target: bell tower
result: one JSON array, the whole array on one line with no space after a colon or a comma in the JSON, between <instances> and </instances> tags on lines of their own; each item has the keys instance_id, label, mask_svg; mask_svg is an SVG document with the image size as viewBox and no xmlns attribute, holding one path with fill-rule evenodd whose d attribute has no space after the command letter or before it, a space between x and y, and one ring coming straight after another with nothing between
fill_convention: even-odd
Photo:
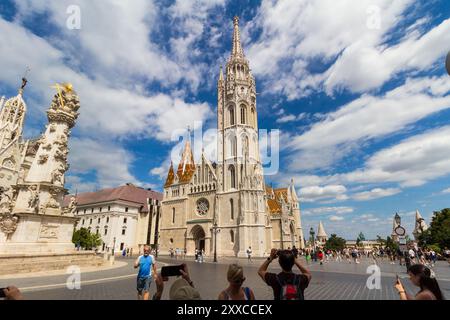
<instances>
[{"instance_id":1,"label":"bell tower","mask_svg":"<svg viewBox=\"0 0 450 320\"><path fill-rule=\"evenodd\" d=\"M237 235L232 237L235 241L234 250L236 255L245 256L245 251L251 246L254 255L263 255L265 246L265 236L264 232L265 214L264 187L263 171L259 151L255 80L250 69L249 62L246 58L241 43L239 25L239 17L234 17L233 25L232 50L224 71L220 69L218 84L218 172L218 193L221 213L218 220L225 219L229 212L236 213L236 221L230 220L237 225Z\"/></svg>"}]
</instances>

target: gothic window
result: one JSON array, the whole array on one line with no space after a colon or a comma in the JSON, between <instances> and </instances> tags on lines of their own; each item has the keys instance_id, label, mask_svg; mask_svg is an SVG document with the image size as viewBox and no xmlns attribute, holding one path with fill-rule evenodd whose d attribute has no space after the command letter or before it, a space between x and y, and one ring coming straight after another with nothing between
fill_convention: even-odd
<instances>
[{"instance_id":1,"label":"gothic window","mask_svg":"<svg viewBox=\"0 0 450 320\"><path fill-rule=\"evenodd\" d=\"M233 199L230 199L230 210L231 220L234 220L234 208Z\"/></svg>"},{"instance_id":2,"label":"gothic window","mask_svg":"<svg viewBox=\"0 0 450 320\"><path fill-rule=\"evenodd\" d=\"M175 222L175 215L176 211L175 208L172 208L172 224L176 223Z\"/></svg>"},{"instance_id":3,"label":"gothic window","mask_svg":"<svg viewBox=\"0 0 450 320\"><path fill-rule=\"evenodd\" d=\"M234 243L234 231L232 230L230 230L230 237L231 243Z\"/></svg>"},{"instance_id":4,"label":"gothic window","mask_svg":"<svg viewBox=\"0 0 450 320\"><path fill-rule=\"evenodd\" d=\"M229 108L229 122L230 126L236 125L235 124L235 118L234 109L231 105Z\"/></svg>"},{"instance_id":5,"label":"gothic window","mask_svg":"<svg viewBox=\"0 0 450 320\"><path fill-rule=\"evenodd\" d=\"M236 188L236 180L235 169L233 165L230 165L228 171L229 169L230 185L229 183L230 187L231 188Z\"/></svg>"},{"instance_id":6,"label":"gothic window","mask_svg":"<svg viewBox=\"0 0 450 320\"><path fill-rule=\"evenodd\" d=\"M247 113L247 109L246 106L242 105L241 106L240 110L241 112L241 124L246 124Z\"/></svg>"}]
</instances>

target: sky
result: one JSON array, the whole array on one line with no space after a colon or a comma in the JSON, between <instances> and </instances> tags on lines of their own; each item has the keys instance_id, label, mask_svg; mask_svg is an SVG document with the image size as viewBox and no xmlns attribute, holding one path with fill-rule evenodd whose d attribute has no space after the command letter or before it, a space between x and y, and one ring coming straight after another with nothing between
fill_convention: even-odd
<instances>
[{"instance_id":1,"label":"sky","mask_svg":"<svg viewBox=\"0 0 450 320\"><path fill-rule=\"evenodd\" d=\"M26 139L38 136L47 122L46 113L54 92L51 86L55 83L71 81L81 100L80 115L70 141L69 170L66 176L66 183L71 192L82 192L117 186L128 182L161 191L171 159L176 163L188 126L201 134L194 142L197 160L202 152L197 139L211 141L216 128L217 91L216 87L220 68L230 55L234 16L239 15L243 49L256 79L259 129L279 130L279 169L265 176L266 183L278 187L286 186L293 178L301 201L302 221L305 235L322 220L327 233L354 240L361 231L368 239L391 234L393 215L398 211L408 232L412 232L416 209L429 222L433 212L450 206L450 79L445 70L445 57L450 49L450 2L445 0L418 1L408 0L286 0L282 1L262 0L170 0L97 1L83 0L1 0L0 5L0 95L15 96L27 66L30 70L24 97L28 107L24 135Z\"/></svg>"}]
</instances>

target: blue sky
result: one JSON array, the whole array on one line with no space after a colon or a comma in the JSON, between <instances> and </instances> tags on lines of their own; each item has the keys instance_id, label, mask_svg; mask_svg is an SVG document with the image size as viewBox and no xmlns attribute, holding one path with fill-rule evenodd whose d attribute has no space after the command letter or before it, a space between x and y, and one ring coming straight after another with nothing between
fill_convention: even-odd
<instances>
[{"instance_id":1,"label":"blue sky","mask_svg":"<svg viewBox=\"0 0 450 320\"><path fill-rule=\"evenodd\" d=\"M352 239L361 231L369 238L390 233L394 212L400 212L410 232L417 208L428 221L434 211L450 206L450 79L444 69L444 59L450 48L450 5L449 1L377 0L350 1L304 0L267 1L186 0L168 1L135 0L131 2L74 0L67 1L7 0L0 3L0 95L14 96L26 67L32 68L25 96L28 107L25 136L32 137L39 134L46 122L45 112L53 94L50 86L56 82L72 82L81 99L81 114L70 143L70 169L66 182L71 190L88 191L130 182L160 190L171 158L179 155L180 138L188 125L204 132L216 127L216 84L220 65L224 65L231 49L232 17L239 14L243 47L257 82L259 127L269 130L280 129L280 168L277 174L264 177L267 183L282 187L294 178L300 198L304 231L323 220L326 231ZM73 30L66 28L69 5L78 5L81 11L81 29Z\"/></svg>"}]
</instances>

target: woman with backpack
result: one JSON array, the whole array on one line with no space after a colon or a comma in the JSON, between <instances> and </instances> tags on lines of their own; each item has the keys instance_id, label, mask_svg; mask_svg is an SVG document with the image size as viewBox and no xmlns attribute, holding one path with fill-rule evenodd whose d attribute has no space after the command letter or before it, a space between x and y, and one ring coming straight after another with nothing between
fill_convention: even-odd
<instances>
[{"instance_id":1,"label":"woman with backpack","mask_svg":"<svg viewBox=\"0 0 450 320\"><path fill-rule=\"evenodd\" d=\"M256 300L253 292L250 288L246 287L241 287L246 279L243 274L243 268L236 264L231 264L228 269L227 275L227 279L229 283L228 287L219 294L218 300Z\"/></svg>"}]
</instances>

